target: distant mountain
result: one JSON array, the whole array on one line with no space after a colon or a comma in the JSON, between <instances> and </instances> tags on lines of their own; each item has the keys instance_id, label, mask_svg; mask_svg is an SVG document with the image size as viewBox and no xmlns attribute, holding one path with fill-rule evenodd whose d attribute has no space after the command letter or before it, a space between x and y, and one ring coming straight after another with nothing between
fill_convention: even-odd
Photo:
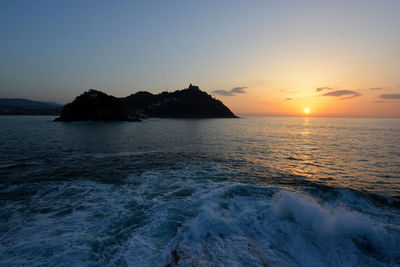
<instances>
[{"instance_id":1,"label":"distant mountain","mask_svg":"<svg viewBox=\"0 0 400 267\"><path fill-rule=\"evenodd\" d=\"M75 98L74 102L66 104L63 108L61 116L55 119L55 121L62 121L66 122L79 121L140 121L139 117L136 115L135 111L130 108L121 100L117 98L95 90L91 89Z\"/></svg>"},{"instance_id":2,"label":"distant mountain","mask_svg":"<svg viewBox=\"0 0 400 267\"><path fill-rule=\"evenodd\" d=\"M62 105L56 103L48 102L35 101L26 99L14 98L0 98L0 115L57 115L61 113Z\"/></svg>"},{"instance_id":3,"label":"distant mountain","mask_svg":"<svg viewBox=\"0 0 400 267\"><path fill-rule=\"evenodd\" d=\"M122 99L127 105L140 114L146 115L150 117L173 118L236 118L236 116L221 102L205 92L200 90L198 86L193 86L191 83L187 89L179 90L172 92L163 92L155 95L148 92L142 91L131 95Z\"/></svg>"}]
</instances>

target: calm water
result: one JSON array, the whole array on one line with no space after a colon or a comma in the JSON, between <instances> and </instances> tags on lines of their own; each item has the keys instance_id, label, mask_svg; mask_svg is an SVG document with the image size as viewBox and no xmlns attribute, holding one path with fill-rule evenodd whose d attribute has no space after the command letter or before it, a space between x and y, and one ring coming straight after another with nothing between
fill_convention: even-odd
<instances>
[{"instance_id":1,"label":"calm water","mask_svg":"<svg viewBox=\"0 0 400 267\"><path fill-rule=\"evenodd\" d=\"M284 117L247 117L240 119L183 120L151 119L138 123L54 123L51 117L0 117L0 265L97 265L162 266L170 265L231 266L323 266L400 265L400 120L386 119L292 118Z\"/></svg>"}]
</instances>

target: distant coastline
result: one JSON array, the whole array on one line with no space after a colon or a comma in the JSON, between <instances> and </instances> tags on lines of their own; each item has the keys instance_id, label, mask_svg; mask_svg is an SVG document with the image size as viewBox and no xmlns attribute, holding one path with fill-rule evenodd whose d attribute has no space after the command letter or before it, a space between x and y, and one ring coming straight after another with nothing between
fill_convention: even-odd
<instances>
[{"instance_id":1,"label":"distant coastline","mask_svg":"<svg viewBox=\"0 0 400 267\"><path fill-rule=\"evenodd\" d=\"M17 98L0 98L0 115L60 115L62 110L63 105L56 103L51 102L35 101L27 99Z\"/></svg>"}]
</instances>

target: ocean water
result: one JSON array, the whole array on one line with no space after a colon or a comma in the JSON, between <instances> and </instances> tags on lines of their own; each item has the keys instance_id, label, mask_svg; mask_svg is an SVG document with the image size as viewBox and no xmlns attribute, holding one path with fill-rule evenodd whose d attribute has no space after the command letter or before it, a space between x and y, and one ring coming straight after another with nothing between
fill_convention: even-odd
<instances>
[{"instance_id":1,"label":"ocean water","mask_svg":"<svg viewBox=\"0 0 400 267\"><path fill-rule=\"evenodd\" d=\"M54 117L36 116L0 117L0 266L34 266L320 266L400 266L400 119L249 117L234 119L181 120L177 119L149 119L139 123L118 122L112 123L52 123Z\"/></svg>"}]
</instances>

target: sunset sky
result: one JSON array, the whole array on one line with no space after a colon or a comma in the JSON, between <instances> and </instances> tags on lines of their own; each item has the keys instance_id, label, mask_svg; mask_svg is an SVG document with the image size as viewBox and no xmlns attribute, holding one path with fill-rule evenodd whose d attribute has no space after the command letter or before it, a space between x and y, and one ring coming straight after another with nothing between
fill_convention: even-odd
<instances>
[{"instance_id":1,"label":"sunset sky","mask_svg":"<svg viewBox=\"0 0 400 267\"><path fill-rule=\"evenodd\" d=\"M310 115L394 117L400 117L400 1L345 0L341 1L218 1L88 1L41 1L1 0L0 5L0 97L14 97L56 102L65 104L86 89L93 88L120 97L143 89L154 93L182 89L193 83L222 101L236 114L301 115L306 107L310 109Z\"/></svg>"}]
</instances>

